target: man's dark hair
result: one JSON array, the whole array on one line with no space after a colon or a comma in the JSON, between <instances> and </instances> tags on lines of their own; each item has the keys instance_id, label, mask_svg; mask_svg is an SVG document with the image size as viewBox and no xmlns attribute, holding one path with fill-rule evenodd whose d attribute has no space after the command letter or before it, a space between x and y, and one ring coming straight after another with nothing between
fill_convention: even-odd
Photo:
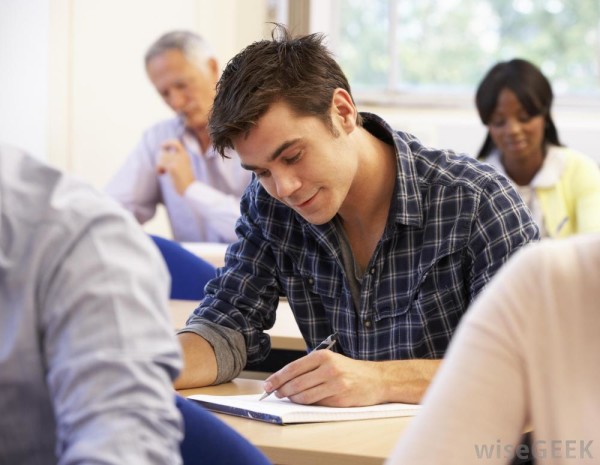
<instances>
[{"instance_id":1,"label":"man's dark hair","mask_svg":"<svg viewBox=\"0 0 600 465\"><path fill-rule=\"evenodd\" d=\"M290 32L283 26L277 24L272 33L272 40L262 40L248 46L229 61L217 85L217 91L210 117L209 125L212 144L222 156L227 148L233 148L233 139L241 134L246 134L268 110L271 104L281 101L287 103L298 116L318 116L335 135L329 111L335 89L342 88L351 95L350 86L342 70L323 43L324 37L321 33L292 38ZM357 116L357 123L362 124L361 116Z\"/></svg>"}]
</instances>

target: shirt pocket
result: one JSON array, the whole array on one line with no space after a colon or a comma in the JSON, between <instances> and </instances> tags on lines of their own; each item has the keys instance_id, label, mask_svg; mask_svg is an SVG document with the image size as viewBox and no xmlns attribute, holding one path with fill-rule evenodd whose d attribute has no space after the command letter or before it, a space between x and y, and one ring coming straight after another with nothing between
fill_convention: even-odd
<instances>
[{"instance_id":1,"label":"shirt pocket","mask_svg":"<svg viewBox=\"0 0 600 465\"><path fill-rule=\"evenodd\" d=\"M316 263L309 261L298 261L284 269L280 269L279 278L281 286L289 299L300 302L317 298L319 300L329 300L338 299L342 292L343 283L339 270L334 260L329 260L322 258Z\"/></svg>"},{"instance_id":2,"label":"shirt pocket","mask_svg":"<svg viewBox=\"0 0 600 465\"><path fill-rule=\"evenodd\" d=\"M456 250L449 254L442 256L433 264L419 272L413 282L409 284L408 289L393 289L389 292L379 295L375 302L375 319L395 318L405 315L413 321L423 320L422 324L427 325L427 318L448 318L448 324L455 324L460 318L467 304L467 289L462 272L462 250Z\"/></svg>"},{"instance_id":3,"label":"shirt pocket","mask_svg":"<svg viewBox=\"0 0 600 465\"><path fill-rule=\"evenodd\" d=\"M414 319L420 318L424 327L428 328L430 334L452 333L458 324L468 305L468 285L462 272L462 260L461 253L457 251L456 253L443 257L428 270L423 277L419 286L414 291L408 310Z\"/></svg>"},{"instance_id":4,"label":"shirt pocket","mask_svg":"<svg viewBox=\"0 0 600 465\"><path fill-rule=\"evenodd\" d=\"M333 315L338 315L340 307L344 300L339 298L342 293L342 286L341 277L336 273L328 275L312 273L313 269L303 269L296 267L292 273L280 273L281 284L289 301L293 303L292 309L297 323L309 347L313 347L330 334L331 329L336 324L332 321Z\"/></svg>"}]
</instances>

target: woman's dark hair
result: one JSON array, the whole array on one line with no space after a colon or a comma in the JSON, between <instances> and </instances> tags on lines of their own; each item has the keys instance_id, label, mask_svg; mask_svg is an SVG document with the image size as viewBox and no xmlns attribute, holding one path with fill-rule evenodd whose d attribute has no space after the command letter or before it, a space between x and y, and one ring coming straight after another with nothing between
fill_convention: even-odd
<instances>
[{"instance_id":1,"label":"woman's dark hair","mask_svg":"<svg viewBox=\"0 0 600 465\"><path fill-rule=\"evenodd\" d=\"M545 123L544 136L544 145L548 144L561 145L556 127L551 116L551 107L553 99L553 93L550 83L537 66L525 60L517 58L506 62L499 62L489 70L479 85L475 99L477 108L481 121L487 126L496 108L498 96L503 89L509 89L514 93L529 115L534 116L543 115ZM495 147L489 132L477 156L478 160L486 158Z\"/></svg>"},{"instance_id":2,"label":"woman's dark hair","mask_svg":"<svg viewBox=\"0 0 600 465\"><path fill-rule=\"evenodd\" d=\"M293 38L284 26L277 25L272 33L272 40L262 40L248 46L229 61L217 85L217 91L211 112L209 124L212 144L222 156L226 148L232 148L234 138L249 131L266 112L274 102L283 101L299 116L310 115L319 117L334 133L334 129L329 112L335 89L342 88L351 95L350 86L345 75L323 43L324 37L320 34L314 34ZM361 125L361 118L358 114L357 123Z\"/></svg>"}]
</instances>

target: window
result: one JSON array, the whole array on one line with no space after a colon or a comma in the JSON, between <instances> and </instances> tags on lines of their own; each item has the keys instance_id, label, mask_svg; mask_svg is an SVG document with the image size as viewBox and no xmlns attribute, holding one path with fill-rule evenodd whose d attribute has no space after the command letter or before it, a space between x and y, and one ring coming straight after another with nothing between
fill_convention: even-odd
<instances>
[{"instance_id":1,"label":"window","mask_svg":"<svg viewBox=\"0 0 600 465\"><path fill-rule=\"evenodd\" d=\"M497 61L520 57L536 63L551 81L556 94L589 99L590 94L600 98L600 1L593 0L313 0L311 4L311 30L326 33L331 47L347 75L357 97L384 94L387 100L392 95L471 95L485 72Z\"/></svg>"}]
</instances>

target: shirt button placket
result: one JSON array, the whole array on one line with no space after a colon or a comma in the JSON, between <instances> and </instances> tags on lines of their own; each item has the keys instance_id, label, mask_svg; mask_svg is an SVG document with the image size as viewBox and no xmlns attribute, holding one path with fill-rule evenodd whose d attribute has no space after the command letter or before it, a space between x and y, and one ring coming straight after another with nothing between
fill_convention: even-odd
<instances>
[{"instance_id":1,"label":"shirt button placket","mask_svg":"<svg viewBox=\"0 0 600 465\"><path fill-rule=\"evenodd\" d=\"M368 317L363 320L363 324L366 329L371 329L373 325L372 319ZM373 279L376 272L376 268L372 266L369 270L370 278L370 282Z\"/></svg>"}]
</instances>

